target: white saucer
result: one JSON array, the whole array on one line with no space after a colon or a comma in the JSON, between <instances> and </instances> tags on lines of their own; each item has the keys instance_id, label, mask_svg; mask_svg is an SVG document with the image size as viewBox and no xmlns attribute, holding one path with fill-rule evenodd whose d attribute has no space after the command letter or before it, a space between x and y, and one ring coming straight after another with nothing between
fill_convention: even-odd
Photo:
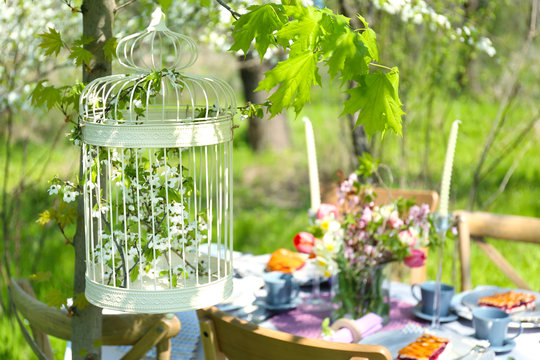
<instances>
[{"instance_id":1,"label":"white saucer","mask_svg":"<svg viewBox=\"0 0 540 360\"><path fill-rule=\"evenodd\" d=\"M499 346L490 346L490 350L491 348L495 353L508 352L512 350L516 345L515 341L511 339L506 339L505 341L504 339L503 345Z\"/></svg>"},{"instance_id":2,"label":"white saucer","mask_svg":"<svg viewBox=\"0 0 540 360\"><path fill-rule=\"evenodd\" d=\"M413 308L413 314L418 317L425 320L430 321L432 321L434 316L432 315L426 314L421 311L421 309L420 305L418 305ZM446 316L441 316L440 318L440 322L449 322L454 321L458 319L458 315L451 313L450 313Z\"/></svg>"},{"instance_id":3,"label":"white saucer","mask_svg":"<svg viewBox=\"0 0 540 360\"><path fill-rule=\"evenodd\" d=\"M265 309L274 311L281 310L288 310L293 309L297 307L302 303L302 299L298 298L295 298L289 303L282 304L276 305L269 304L263 299L255 301L254 305L255 304L264 307Z\"/></svg>"}]
</instances>

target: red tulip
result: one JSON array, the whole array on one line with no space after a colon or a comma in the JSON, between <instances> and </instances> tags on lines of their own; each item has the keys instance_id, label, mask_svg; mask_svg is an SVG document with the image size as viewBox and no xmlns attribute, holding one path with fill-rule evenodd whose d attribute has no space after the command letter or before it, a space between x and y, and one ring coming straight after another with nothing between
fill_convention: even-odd
<instances>
[{"instance_id":1,"label":"red tulip","mask_svg":"<svg viewBox=\"0 0 540 360\"><path fill-rule=\"evenodd\" d=\"M426 258L426 254L422 251L417 249L413 249L410 256L405 257L404 262L407 266L412 268L415 267L420 267L424 265Z\"/></svg>"},{"instance_id":2,"label":"red tulip","mask_svg":"<svg viewBox=\"0 0 540 360\"><path fill-rule=\"evenodd\" d=\"M336 220L339 212L337 206L333 204L324 203L322 204L321 204L318 210L316 215L318 220L319 219L323 219L329 215L333 215Z\"/></svg>"},{"instance_id":3,"label":"red tulip","mask_svg":"<svg viewBox=\"0 0 540 360\"><path fill-rule=\"evenodd\" d=\"M311 233L305 232L299 232L294 238L294 244L297 250L302 253L310 254L313 252L313 248L315 243L315 238Z\"/></svg>"}]
</instances>

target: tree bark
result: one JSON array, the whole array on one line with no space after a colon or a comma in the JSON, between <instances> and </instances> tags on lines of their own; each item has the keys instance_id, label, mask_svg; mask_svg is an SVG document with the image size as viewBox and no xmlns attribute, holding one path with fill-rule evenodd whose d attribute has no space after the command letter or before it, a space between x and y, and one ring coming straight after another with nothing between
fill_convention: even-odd
<instances>
[{"instance_id":1,"label":"tree bark","mask_svg":"<svg viewBox=\"0 0 540 360\"><path fill-rule=\"evenodd\" d=\"M94 38L92 42L84 47L94 55L94 59L90 65L83 68L83 82L87 83L95 79L111 74L112 64L106 57L103 50L104 43L113 35L114 10L115 4L114 0L84 0L81 8L83 19L83 36ZM72 323L72 349L73 359L101 359L102 314L101 309L91 304L83 309L74 309L74 315ZM78 198L78 212L76 232L73 241L75 252L74 297L81 296L85 290L85 264L84 208L82 195ZM82 179L82 152L78 179Z\"/></svg>"},{"instance_id":2,"label":"tree bark","mask_svg":"<svg viewBox=\"0 0 540 360\"><path fill-rule=\"evenodd\" d=\"M267 113L263 118L253 117L249 118L248 137L248 142L251 148L257 152L265 150L271 150L278 151L290 147L291 143L290 131L285 113L281 113L270 119ZM242 82L245 100L253 104L261 104L265 102L268 94L263 91L255 91L259 83L263 79L263 75L269 66L261 63L249 53L246 58L239 59L240 63L240 74Z\"/></svg>"}]
</instances>

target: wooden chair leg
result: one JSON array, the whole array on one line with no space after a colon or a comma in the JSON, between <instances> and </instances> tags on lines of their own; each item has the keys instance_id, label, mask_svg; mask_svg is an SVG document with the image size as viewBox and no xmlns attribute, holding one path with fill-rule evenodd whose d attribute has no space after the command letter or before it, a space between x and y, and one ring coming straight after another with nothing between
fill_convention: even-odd
<instances>
[{"instance_id":1,"label":"wooden chair leg","mask_svg":"<svg viewBox=\"0 0 540 360\"><path fill-rule=\"evenodd\" d=\"M168 324L162 320L156 323L122 358L122 360L136 360L142 358L151 348L155 346L165 338L168 332ZM160 360L170 360L170 351L169 353L169 358L160 358Z\"/></svg>"},{"instance_id":2,"label":"wooden chair leg","mask_svg":"<svg viewBox=\"0 0 540 360\"><path fill-rule=\"evenodd\" d=\"M205 360L225 360L225 356L219 349L215 331L214 326L212 320L206 318L201 320L200 321L200 326L201 338L205 356Z\"/></svg>"},{"instance_id":3,"label":"wooden chair leg","mask_svg":"<svg viewBox=\"0 0 540 360\"><path fill-rule=\"evenodd\" d=\"M159 342L156 346L156 359L159 360L170 360L171 358L171 340L170 338L166 338Z\"/></svg>"}]
</instances>

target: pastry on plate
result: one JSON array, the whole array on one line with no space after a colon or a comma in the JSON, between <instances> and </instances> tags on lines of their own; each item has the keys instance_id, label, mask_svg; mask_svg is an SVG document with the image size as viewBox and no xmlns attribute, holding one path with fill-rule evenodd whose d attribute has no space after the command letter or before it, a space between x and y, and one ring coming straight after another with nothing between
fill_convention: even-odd
<instances>
[{"instance_id":1,"label":"pastry on plate","mask_svg":"<svg viewBox=\"0 0 540 360\"><path fill-rule=\"evenodd\" d=\"M283 248L277 250L273 252L269 261L267 264L266 269L268 271L279 271L287 273L293 272L301 268L305 263L305 257L301 254Z\"/></svg>"},{"instance_id":2,"label":"pastry on plate","mask_svg":"<svg viewBox=\"0 0 540 360\"><path fill-rule=\"evenodd\" d=\"M512 291L505 292L496 293L492 295L480 298L478 301L478 306L484 306L495 307L500 309L508 313L514 313L519 311L528 310L534 310L536 307L535 300L536 302L536 297L531 294Z\"/></svg>"},{"instance_id":3,"label":"pastry on plate","mask_svg":"<svg viewBox=\"0 0 540 360\"><path fill-rule=\"evenodd\" d=\"M398 351L398 355L397 360L442 360L447 359L451 349L451 343L449 339L444 338L425 333L407 346Z\"/></svg>"}]
</instances>

